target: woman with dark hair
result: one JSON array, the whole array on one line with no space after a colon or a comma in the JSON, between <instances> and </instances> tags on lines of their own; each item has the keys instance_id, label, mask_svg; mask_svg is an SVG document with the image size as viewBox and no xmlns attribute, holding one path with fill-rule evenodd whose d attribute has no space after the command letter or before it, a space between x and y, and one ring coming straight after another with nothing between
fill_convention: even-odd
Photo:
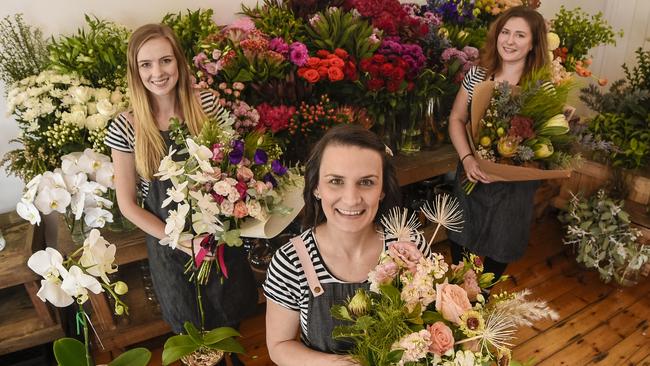
<instances>
[{"instance_id":1,"label":"woman with dark hair","mask_svg":"<svg viewBox=\"0 0 650 366\"><path fill-rule=\"evenodd\" d=\"M332 329L340 323L331 317L330 308L335 304L341 304L361 287L369 288L368 274L377 264L382 253L390 242L378 225L381 216L400 203L400 191L394 168L389 158L389 151L376 135L357 125L342 125L329 130L313 149L306 165L304 193L304 225L310 228L279 249L275 254L267 272L263 290L268 300L266 317L267 345L272 360L279 365L356 365L349 357L335 354L347 350L351 344L332 339ZM299 330L302 342L296 340Z\"/></svg>"},{"instance_id":2,"label":"woman with dark hair","mask_svg":"<svg viewBox=\"0 0 650 366\"><path fill-rule=\"evenodd\" d=\"M504 272L508 263L516 260L523 256L528 244L533 207L533 197L540 181L508 182L491 183L479 166L471 150L465 126L469 119L469 108L475 86L487 79L517 85L535 70L547 67L548 63L547 39L545 22L541 14L530 8L521 6L511 8L500 15L491 25L485 45L481 52L480 65L469 70L456 97L450 116L449 132L453 144L460 158L454 189L466 219L463 230L459 233L448 232L454 264L461 260L463 250L485 257L485 272L495 273L495 278L499 278ZM480 182L470 195L465 194L463 187L465 178L471 182Z\"/></svg>"},{"instance_id":3,"label":"woman with dark hair","mask_svg":"<svg viewBox=\"0 0 650 366\"><path fill-rule=\"evenodd\" d=\"M149 264L155 292L160 303L163 318L177 334L184 331L183 323L188 320L199 326L200 322L193 285L184 275L184 266L192 252L191 245L197 253L199 240L182 242L175 249L159 244L159 240L165 238L165 220L176 204L161 207L172 181L160 181L154 177L161 160L173 144L169 134L170 118L180 118L194 137L200 132L202 124L216 109L216 98L209 90L199 91L192 87L191 74L177 38L168 26L161 24L147 24L135 30L129 40L127 52L127 78L132 111L121 114L111 122L105 142L112 150L117 200L122 214L147 234L146 238ZM230 274L229 278L223 282L216 276L212 277L204 292L205 325L209 328L221 326L237 326L244 316L253 311L256 304L257 294L253 275L242 249L227 247L225 255ZM142 197L144 207L139 206L137 195Z\"/></svg>"}]
</instances>

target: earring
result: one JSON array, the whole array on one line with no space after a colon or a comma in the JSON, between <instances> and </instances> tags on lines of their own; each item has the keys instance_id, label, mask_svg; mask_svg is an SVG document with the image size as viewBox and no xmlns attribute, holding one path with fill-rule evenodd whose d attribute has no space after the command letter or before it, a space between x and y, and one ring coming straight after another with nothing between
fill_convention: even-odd
<instances>
[{"instance_id":1,"label":"earring","mask_svg":"<svg viewBox=\"0 0 650 366\"><path fill-rule=\"evenodd\" d=\"M318 200L322 199L321 198L320 194L316 191L314 191L314 197Z\"/></svg>"}]
</instances>

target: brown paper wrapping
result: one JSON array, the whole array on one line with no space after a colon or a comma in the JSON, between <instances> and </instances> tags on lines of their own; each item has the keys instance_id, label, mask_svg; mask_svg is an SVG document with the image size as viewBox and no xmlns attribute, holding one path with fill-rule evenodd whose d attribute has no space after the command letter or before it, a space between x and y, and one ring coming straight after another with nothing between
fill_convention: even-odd
<instances>
[{"instance_id":1,"label":"brown paper wrapping","mask_svg":"<svg viewBox=\"0 0 650 366\"><path fill-rule=\"evenodd\" d=\"M467 127L468 136L469 136L473 153L481 169L492 182L505 181L521 181L566 178L571 177L571 170L549 170L495 163L487 160L481 159L476 152L476 146L478 146L479 136L479 124L490 103L494 89L494 81L489 80L480 83L475 86L471 106L471 122Z\"/></svg>"}]
</instances>

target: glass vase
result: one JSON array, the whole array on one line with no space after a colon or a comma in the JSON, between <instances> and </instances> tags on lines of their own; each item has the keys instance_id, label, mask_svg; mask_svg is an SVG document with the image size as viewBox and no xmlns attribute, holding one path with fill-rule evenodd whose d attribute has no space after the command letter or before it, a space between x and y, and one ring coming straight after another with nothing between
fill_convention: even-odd
<instances>
[{"instance_id":1,"label":"glass vase","mask_svg":"<svg viewBox=\"0 0 650 366\"><path fill-rule=\"evenodd\" d=\"M393 152L397 152L398 144L400 140L399 134L402 130L398 124L397 112L395 110L382 108L383 109L372 110L371 114L374 120L373 128L375 132L386 146L390 148Z\"/></svg>"},{"instance_id":2,"label":"glass vase","mask_svg":"<svg viewBox=\"0 0 650 366\"><path fill-rule=\"evenodd\" d=\"M93 227L86 225L83 219L77 220L72 219L68 227L70 231L70 236L72 241L75 245L82 246L85 240L90 233Z\"/></svg>"}]
</instances>

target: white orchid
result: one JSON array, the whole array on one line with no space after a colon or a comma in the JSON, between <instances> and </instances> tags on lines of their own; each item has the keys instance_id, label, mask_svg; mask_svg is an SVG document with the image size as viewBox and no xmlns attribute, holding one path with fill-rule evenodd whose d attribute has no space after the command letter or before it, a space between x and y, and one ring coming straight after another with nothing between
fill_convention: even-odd
<instances>
[{"instance_id":1,"label":"white orchid","mask_svg":"<svg viewBox=\"0 0 650 366\"><path fill-rule=\"evenodd\" d=\"M210 215L217 216L220 212L219 206L214 200L210 194L205 194L199 191L190 191L189 195L196 200L196 204L199 211L205 214Z\"/></svg>"},{"instance_id":2,"label":"white orchid","mask_svg":"<svg viewBox=\"0 0 650 366\"><path fill-rule=\"evenodd\" d=\"M16 210L19 216L24 219L30 222L31 225L39 225L41 220L40 214L38 210L34 204L30 202L27 203L23 201L19 201L16 207Z\"/></svg>"},{"instance_id":3,"label":"white orchid","mask_svg":"<svg viewBox=\"0 0 650 366\"><path fill-rule=\"evenodd\" d=\"M41 173L30 180L26 185L26 189L21 198L22 201L26 203L31 203L33 202L38 191L38 190L42 177Z\"/></svg>"},{"instance_id":4,"label":"white orchid","mask_svg":"<svg viewBox=\"0 0 650 366\"><path fill-rule=\"evenodd\" d=\"M161 207L165 207L169 205L172 201L178 203L179 203L185 200L188 181L184 182L167 189L167 197L162 203Z\"/></svg>"},{"instance_id":5,"label":"white orchid","mask_svg":"<svg viewBox=\"0 0 650 366\"><path fill-rule=\"evenodd\" d=\"M214 171L209 161L212 157L212 151L207 147L202 145L198 145L193 139L187 137L186 142L190 156L192 156L197 162L202 171L210 173Z\"/></svg>"},{"instance_id":6,"label":"white orchid","mask_svg":"<svg viewBox=\"0 0 650 366\"><path fill-rule=\"evenodd\" d=\"M98 294L103 291L102 287L95 277L85 274L81 268L75 265L73 265L69 270L67 275L61 284L61 288L69 295L76 298L77 303L82 304L86 302L88 298L88 291Z\"/></svg>"},{"instance_id":7,"label":"white orchid","mask_svg":"<svg viewBox=\"0 0 650 366\"><path fill-rule=\"evenodd\" d=\"M44 250L37 251L29 258L27 264L30 269L45 278L41 282L41 287L36 295L43 301L48 301L58 307L62 307L70 305L73 301L72 297L66 293L61 288L61 277L67 277L68 273L63 266L63 257L57 250L48 247Z\"/></svg>"},{"instance_id":8,"label":"white orchid","mask_svg":"<svg viewBox=\"0 0 650 366\"><path fill-rule=\"evenodd\" d=\"M71 305L74 301L73 297L61 288L61 280L58 278L53 278L51 279L47 279L41 280L41 287L37 293L37 296L44 302L48 301L52 304L57 307L65 307Z\"/></svg>"},{"instance_id":9,"label":"white orchid","mask_svg":"<svg viewBox=\"0 0 650 366\"><path fill-rule=\"evenodd\" d=\"M68 154L61 157L62 164L61 165L62 172L66 175L73 175L82 171L79 166L78 161L83 152L74 152Z\"/></svg>"},{"instance_id":10,"label":"white orchid","mask_svg":"<svg viewBox=\"0 0 650 366\"><path fill-rule=\"evenodd\" d=\"M110 158L104 154L98 153L92 150L93 149L86 148L83 152L78 159L79 168L93 179L95 174L99 168L106 164L110 164Z\"/></svg>"},{"instance_id":11,"label":"white orchid","mask_svg":"<svg viewBox=\"0 0 650 366\"><path fill-rule=\"evenodd\" d=\"M192 225L196 233L200 234L204 233L213 234L224 231L221 221L217 217L212 215L208 215L200 212L196 212L192 217L193 221Z\"/></svg>"},{"instance_id":12,"label":"white orchid","mask_svg":"<svg viewBox=\"0 0 650 366\"><path fill-rule=\"evenodd\" d=\"M101 235L98 229L92 229L88 237L84 242L83 249L83 253L80 259L80 264L85 267L86 271L93 276L101 277L106 284L111 283L106 275L117 272L117 265L114 264L115 259L116 247L114 244L109 244Z\"/></svg>"},{"instance_id":13,"label":"white orchid","mask_svg":"<svg viewBox=\"0 0 650 366\"><path fill-rule=\"evenodd\" d=\"M182 165L178 163L173 160L173 156L177 151L171 148L167 156L162 159L158 169L158 172L153 175L159 177L162 181L171 179L185 173Z\"/></svg>"},{"instance_id":14,"label":"white orchid","mask_svg":"<svg viewBox=\"0 0 650 366\"><path fill-rule=\"evenodd\" d=\"M166 219L165 234L171 239L166 241L161 239L161 244L164 242L171 246L174 250L178 244L181 240L181 233L183 232L185 225L187 216L190 208L189 204L179 204L176 210L170 210L168 218Z\"/></svg>"},{"instance_id":15,"label":"white orchid","mask_svg":"<svg viewBox=\"0 0 650 366\"><path fill-rule=\"evenodd\" d=\"M63 188L49 187L44 187L38 194L34 202L39 211L47 215L54 211L65 213L67 208L71 202L71 196L69 192Z\"/></svg>"},{"instance_id":16,"label":"white orchid","mask_svg":"<svg viewBox=\"0 0 650 366\"><path fill-rule=\"evenodd\" d=\"M102 163L98 169L96 170L94 178L96 182L110 189L115 189L114 178L114 171L112 163Z\"/></svg>"},{"instance_id":17,"label":"white orchid","mask_svg":"<svg viewBox=\"0 0 650 366\"><path fill-rule=\"evenodd\" d=\"M85 215L84 216L84 221L87 226L95 228L101 228L105 226L106 222L113 222L113 215L110 211L103 209L99 207L92 207L84 211Z\"/></svg>"}]
</instances>

